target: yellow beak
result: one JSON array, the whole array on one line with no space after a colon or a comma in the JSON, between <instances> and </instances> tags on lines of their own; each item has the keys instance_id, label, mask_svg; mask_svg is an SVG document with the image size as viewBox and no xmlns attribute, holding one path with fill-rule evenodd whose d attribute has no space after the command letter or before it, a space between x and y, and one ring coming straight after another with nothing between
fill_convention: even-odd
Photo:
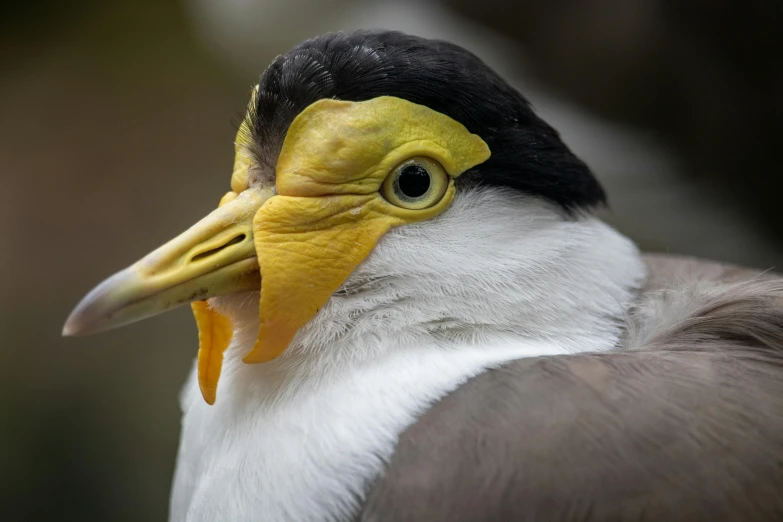
<instances>
[{"instance_id":1,"label":"yellow beak","mask_svg":"<svg viewBox=\"0 0 783 522\"><path fill-rule=\"evenodd\" d=\"M63 329L63 336L85 335L117 327L161 313L183 304L233 292L260 288L260 273L253 238L252 221L257 211L272 194L271 190L254 188L243 192L231 201L217 209L179 236L149 254L134 264L110 277L86 295L69 316Z\"/></svg>"}]
</instances>

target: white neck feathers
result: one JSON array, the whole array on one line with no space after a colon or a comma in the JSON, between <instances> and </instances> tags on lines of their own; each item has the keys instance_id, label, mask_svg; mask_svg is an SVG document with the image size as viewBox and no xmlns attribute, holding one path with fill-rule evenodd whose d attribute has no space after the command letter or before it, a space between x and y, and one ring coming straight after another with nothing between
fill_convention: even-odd
<instances>
[{"instance_id":1,"label":"white neck feathers","mask_svg":"<svg viewBox=\"0 0 783 522\"><path fill-rule=\"evenodd\" d=\"M246 520L261 512L265 520L343 520L355 512L365 487L382 469L383 460L392 454L398 435L433 402L487 368L521 357L611 349L619 338L627 309L646 273L634 244L590 215L569 219L549 203L494 189L473 191L458 196L449 210L434 220L391 230L280 358L267 364L249 366L240 362L258 333L257 293L212 300L215 306L234 317L239 327L227 354L214 408L204 404L192 377L183 391L183 433L171 508L172 520Z\"/></svg>"}]
</instances>

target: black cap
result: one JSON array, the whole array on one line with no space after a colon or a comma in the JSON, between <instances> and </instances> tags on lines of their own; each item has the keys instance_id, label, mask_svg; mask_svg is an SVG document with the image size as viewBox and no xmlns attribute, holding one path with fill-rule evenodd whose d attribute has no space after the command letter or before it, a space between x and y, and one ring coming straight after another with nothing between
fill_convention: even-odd
<instances>
[{"instance_id":1,"label":"black cap","mask_svg":"<svg viewBox=\"0 0 783 522\"><path fill-rule=\"evenodd\" d=\"M328 98L350 101L362 101L385 95L398 97L425 106L449 116L483 139L491 150L491 159L458 177L458 189L478 185L508 188L552 201L567 211L591 208L605 203L605 193L588 167L567 148L556 131L535 114L528 101L475 55L454 44L388 31L359 31L351 33L333 33L307 40L276 59L260 77L258 90L251 112L251 128L259 162L263 168L272 172L286 133L293 119L305 108L319 99Z\"/></svg>"}]
</instances>

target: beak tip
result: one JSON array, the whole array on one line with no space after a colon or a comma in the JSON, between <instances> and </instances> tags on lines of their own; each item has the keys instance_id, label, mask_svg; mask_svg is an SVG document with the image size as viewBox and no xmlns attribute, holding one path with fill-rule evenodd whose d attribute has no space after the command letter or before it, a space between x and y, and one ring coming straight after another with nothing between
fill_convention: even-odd
<instances>
[{"instance_id":1,"label":"beak tip","mask_svg":"<svg viewBox=\"0 0 783 522\"><path fill-rule=\"evenodd\" d=\"M78 306L69 316L64 325L62 329L62 337L72 337L79 336L84 334L86 329L80 320L79 321Z\"/></svg>"},{"instance_id":2,"label":"beak tip","mask_svg":"<svg viewBox=\"0 0 783 522\"><path fill-rule=\"evenodd\" d=\"M87 293L71 312L64 325L62 331L62 337L83 336L99 332L112 327L112 316L127 300L122 291L129 281L133 281L133 273L128 268L115 274L104 281Z\"/></svg>"}]
</instances>

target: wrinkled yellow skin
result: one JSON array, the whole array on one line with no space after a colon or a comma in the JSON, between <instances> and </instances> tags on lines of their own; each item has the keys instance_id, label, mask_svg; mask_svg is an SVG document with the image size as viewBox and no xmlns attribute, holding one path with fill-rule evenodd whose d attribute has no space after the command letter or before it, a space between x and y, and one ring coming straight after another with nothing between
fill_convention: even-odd
<instances>
[{"instance_id":1,"label":"wrinkled yellow skin","mask_svg":"<svg viewBox=\"0 0 783 522\"><path fill-rule=\"evenodd\" d=\"M325 99L313 103L296 117L288 130L276 166L276 195L265 201L253 219L254 242L261 270L260 329L255 345L243 360L247 363L260 363L274 359L287 348L300 328L308 323L390 228L433 218L449 207L455 195L454 178L489 158L490 152L484 141L447 116L420 105L394 97L380 97L362 102L349 102ZM439 162L450 177L449 187L442 198L427 208L419 210L402 209L386 201L378 192L387 176L397 165L414 156L426 156ZM224 350L230 341L231 321L207 306L195 303L194 310L199 328L209 329L212 335L200 335L199 382L206 401L213 401ZM248 172L253 162L247 151L247 122L237 135L232 190L220 203L229 201L248 186Z\"/></svg>"},{"instance_id":2,"label":"wrinkled yellow skin","mask_svg":"<svg viewBox=\"0 0 783 522\"><path fill-rule=\"evenodd\" d=\"M370 252L380 238L390 227L405 224L404 219L383 213L387 205L379 197L372 195L344 195L340 196L304 197L277 196L266 203L254 218L254 241L264 273L270 274L262 282L260 311L261 325L257 341L253 349L243 360L248 363L258 363L273 359L283 352L299 329L313 317L356 267Z\"/></svg>"},{"instance_id":3,"label":"wrinkled yellow skin","mask_svg":"<svg viewBox=\"0 0 783 522\"><path fill-rule=\"evenodd\" d=\"M449 117L425 107L395 97L380 97L364 102L349 102L324 99L312 104L296 117L289 128L279 156L276 171L277 195L266 201L253 220L254 239L262 274L260 311L261 327L254 348L243 360L248 363L266 362L279 356L291 342L298 330L308 322L372 250L379 239L392 227L432 218L448 208L456 192L452 182L441 200L423 210L406 210L388 203L379 193L383 180L400 163L413 156L427 156L439 161L452 178L489 158L489 150L485 143Z\"/></svg>"}]
</instances>

